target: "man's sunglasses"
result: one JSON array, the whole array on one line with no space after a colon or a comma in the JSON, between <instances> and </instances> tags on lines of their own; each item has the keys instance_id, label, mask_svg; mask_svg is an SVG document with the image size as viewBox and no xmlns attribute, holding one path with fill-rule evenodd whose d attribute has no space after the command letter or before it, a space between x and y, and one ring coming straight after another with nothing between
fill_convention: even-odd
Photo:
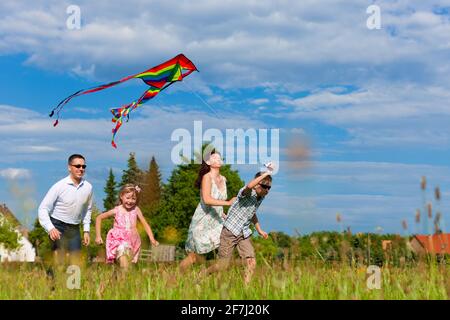
<instances>
[{"instance_id":1,"label":"man's sunglasses","mask_svg":"<svg viewBox=\"0 0 450 320\"><path fill-rule=\"evenodd\" d=\"M87 166L86 165L82 165L79 164L75 165L70 165L78 169L82 168L85 169L86 169Z\"/></svg>"},{"instance_id":2,"label":"man's sunglasses","mask_svg":"<svg viewBox=\"0 0 450 320\"><path fill-rule=\"evenodd\" d=\"M260 184L259 184L263 189L270 190L271 188L271 186L270 185Z\"/></svg>"}]
</instances>

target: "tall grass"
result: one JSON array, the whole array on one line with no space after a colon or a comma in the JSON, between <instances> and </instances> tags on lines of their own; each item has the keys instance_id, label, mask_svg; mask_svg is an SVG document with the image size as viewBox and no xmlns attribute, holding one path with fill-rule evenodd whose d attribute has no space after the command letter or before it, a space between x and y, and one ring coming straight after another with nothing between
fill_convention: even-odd
<instances>
[{"instance_id":1,"label":"tall grass","mask_svg":"<svg viewBox=\"0 0 450 320\"><path fill-rule=\"evenodd\" d=\"M444 264L421 262L414 265L407 265L400 267L381 268L381 289L368 289L366 283L367 275L365 266L353 267L349 264L339 263L329 264L320 260L288 261L270 262L259 259L259 263L252 282L247 287L242 280L242 266L236 265L224 272L200 280L197 275L204 266L196 266L187 273L182 275L178 273L177 265L149 264L138 264L122 277L115 266L100 264L81 269L81 283L79 289L68 290L66 283L69 276L63 267L56 269L54 281L47 278L45 270L36 264L20 265L1 264L0 273L0 299L121 299L149 299L153 300L166 299L176 300L181 299L265 299L275 300L285 299L448 299L450 291L449 268Z\"/></svg>"}]
</instances>

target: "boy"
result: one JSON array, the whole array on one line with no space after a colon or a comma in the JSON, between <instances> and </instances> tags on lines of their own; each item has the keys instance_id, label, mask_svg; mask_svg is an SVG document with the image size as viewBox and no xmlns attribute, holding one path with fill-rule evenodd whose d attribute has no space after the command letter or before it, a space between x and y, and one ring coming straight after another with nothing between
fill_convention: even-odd
<instances>
[{"instance_id":1,"label":"boy","mask_svg":"<svg viewBox=\"0 0 450 320\"><path fill-rule=\"evenodd\" d=\"M261 229L258 219L256 215L256 211L271 188L273 167L269 164L267 172L259 172L254 176L256 177L240 190L235 201L230 208L221 233L218 253L219 261L203 272L201 276L209 274L227 268L233 253L234 248L237 247L240 257L245 260L246 267L244 280L247 285L252 277L256 264L254 249L251 240L250 222L254 224L256 230L264 239L268 239L268 234Z\"/></svg>"}]
</instances>

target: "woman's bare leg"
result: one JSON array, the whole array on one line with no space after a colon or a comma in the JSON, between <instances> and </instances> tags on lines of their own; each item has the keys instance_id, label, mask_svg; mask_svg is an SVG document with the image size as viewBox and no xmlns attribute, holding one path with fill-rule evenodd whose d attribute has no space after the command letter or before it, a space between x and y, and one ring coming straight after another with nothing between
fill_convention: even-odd
<instances>
[{"instance_id":1,"label":"woman's bare leg","mask_svg":"<svg viewBox=\"0 0 450 320\"><path fill-rule=\"evenodd\" d=\"M193 252L189 252L187 256L182 260L179 267L180 271L180 272L184 272L192 265L198 261L198 256L197 254Z\"/></svg>"}]
</instances>

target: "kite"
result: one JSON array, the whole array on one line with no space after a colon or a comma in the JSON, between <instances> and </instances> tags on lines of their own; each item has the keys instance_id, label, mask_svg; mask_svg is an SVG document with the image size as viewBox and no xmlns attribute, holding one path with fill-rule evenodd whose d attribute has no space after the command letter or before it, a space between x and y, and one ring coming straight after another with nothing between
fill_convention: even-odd
<instances>
[{"instance_id":1,"label":"kite","mask_svg":"<svg viewBox=\"0 0 450 320\"><path fill-rule=\"evenodd\" d=\"M112 131L112 139L111 143L114 148L118 148L114 141L117 133L123 122L123 120L126 116L128 122L130 112L156 96L160 92L172 84L178 81L182 81L184 77L186 77L194 71L198 71L195 65L186 57L182 53L175 57L159 65L140 73L126 77L120 80L87 89L83 89L76 92L64 99L49 113L50 118L56 113L57 117L54 126L58 125L59 115L65 105L73 98L78 96L103 90L132 79L138 78L143 80L150 88L145 91L139 99L118 108L110 109L113 115L112 122L116 124Z\"/></svg>"}]
</instances>

